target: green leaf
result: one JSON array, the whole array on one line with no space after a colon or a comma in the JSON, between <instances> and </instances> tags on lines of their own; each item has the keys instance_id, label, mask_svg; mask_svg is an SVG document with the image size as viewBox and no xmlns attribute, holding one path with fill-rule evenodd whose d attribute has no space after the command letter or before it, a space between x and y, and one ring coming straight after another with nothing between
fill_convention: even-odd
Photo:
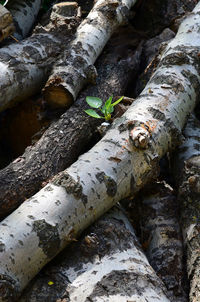
<instances>
[{"instance_id":1,"label":"green leaf","mask_svg":"<svg viewBox=\"0 0 200 302\"><path fill-rule=\"evenodd\" d=\"M101 116L94 110L92 109L88 109L84 111L86 112L86 113L91 116L95 118L105 118Z\"/></svg>"},{"instance_id":2,"label":"green leaf","mask_svg":"<svg viewBox=\"0 0 200 302\"><path fill-rule=\"evenodd\" d=\"M124 97L123 95L122 97L117 100L117 101L110 105L113 107L119 103L120 102L121 102Z\"/></svg>"},{"instance_id":3,"label":"green leaf","mask_svg":"<svg viewBox=\"0 0 200 302\"><path fill-rule=\"evenodd\" d=\"M90 107L95 108L100 108L102 104L102 100L100 98L88 96L86 97L86 101Z\"/></svg>"},{"instance_id":4,"label":"green leaf","mask_svg":"<svg viewBox=\"0 0 200 302\"><path fill-rule=\"evenodd\" d=\"M109 108L111 104L113 97L112 95L111 97L108 97L110 98L106 101L104 106L107 108Z\"/></svg>"}]
</instances>

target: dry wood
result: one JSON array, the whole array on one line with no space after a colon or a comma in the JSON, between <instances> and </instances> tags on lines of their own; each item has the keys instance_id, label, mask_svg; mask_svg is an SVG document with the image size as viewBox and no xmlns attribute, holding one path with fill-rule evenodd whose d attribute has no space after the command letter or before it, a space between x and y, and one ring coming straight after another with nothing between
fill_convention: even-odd
<instances>
[{"instance_id":1,"label":"dry wood","mask_svg":"<svg viewBox=\"0 0 200 302\"><path fill-rule=\"evenodd\" d=\"M200 135L200 123L194 116L190 116L189 120L184 131L185 141L176 151L174 162L174 167L178 188L179 196L179 200L181 208L181 221L183 233L183 237L187 254L187 266L188 278L190 282L190 287L189 302L196 302L200 301L200 225L200 208L199 204L200 196L200 143L199 139Z\"/></svg>"},{"instance_id":2,"label":"dry wood","mask_svg":"<svg viewBox=\"0 0 200 302\"><path fill-rule=\"evenodd\" d=\"M111 128L100 142L93 147L90 151L83 155L70 167L53 178L51 182L31 198L27 200L20 207L4 220L0 224L1 237L0 242L1 249L0 254L0 291L1 301L13 301L17 295L21 292L32 278L40 271L42 267L54 257L70 242L88 226L120 200L143 187L146 183L156 176L159 170L159 160L165 153L179 144L181 130L185 123L189 112L193 109L199 98L200 71L199 66L200 38L200 25L199 20L200 2L194 10L182 23L176 36L169 44L164 51L158 68L139 97L122 117L116 120Z\"/></svg>"},{"instance_id":3,"label":"dry wood","mask_svg":"<svg viewBox=\"0 0 200 302\"><path fill-rule=\"evenodd\" d=\"M35 145L28 148L23 155L18 158L5 168L0 171L0 217L3 218L26 199L30 197L41 188L42 183L61 171L74 162L77 158L87 147L93 137L96 127L102 121L94 119L88 117L84 111L88 106L84 100L87 95L97 96L105 100L114 93L120 95L124 94L128 83L138 72L140 64L140 57L142 49L141 45L134 51L132 50L133 46L131 42L135 36L130 26L118 32L109 43L105 51L100 58L96 66L99 74L96 85L88 87L78 98L76 106L72 106L67 112L62 115L60 119L51 125L41 138ZM127 41L119 48L119 44L125 35ZM135 39L136 44L140 39ZM124 33L128 32L128 38Z\"/></svg>"},{"instance_id":4,"label":"dry wood","mask_svg":"<svg viewBox=\"0 0 200 302\"><path fill-rule=\"evenodd\" d=\"M9 0L7 6L6 6L12 15L14 20L15 28L14 36L17 40L21 40L27 36L32 28L36 20L42 1L42 0L13 0Z\"/></svg>"},{"instance_id":5,"label":"dry wood","mask_svg":"<svg viewBox=\"0 0 200 302\"><path fill-rule=\"evenodd\" d=\"M88 301L93 302L101 301L112 302L140 301L157 302L169 301L165 294L166 289L149 264L137 240L132 227L126 216L120 208L115 207L106 215L94 224L82 237L79 241L75 243L63 252L56 261L51 264L42 272L25 292L19 301L22 302L64 301L73 302L73 301L84 302ZM54 283L50 286L49 281Z\"/></svg>"},{"instance_id":6,"label":"dry wood","mask_svg":"<svg viewBox=\"0 0 200 302\"><path fill-rule=\"evenodd\" d=\"M4 39L10 35L15 31L15 27L13 21L12 15L11 14L5 7L0 4L0 42Z\"/></svg>"},{"instance_id":7,"label":"dry wood","mask_svg":"<svg viewBox=\"0 0 200 302\"><path fill-rule=\"evenodd\" d=\"M6 108L11 106L17 102L23 100L29 96L40 91L47 79L53 62L62 50L63 45L69 43L75 30L78 25L80 20L77 16L71 17L57 14L53 10L49 24L45 28L41 26L37 27L34 34L29 38L19 43L15 43L0 49L0 112Z\"/></svg>"},{"instance_id":8,"label":"dry wood","mask_svg":"<svg viewBox=\"0 0 200 302\"><path fill-rule=\"evenodd\" d=\"M187 302L186 289L184 292L184 284L185 276L183 266L183 251L181 231L178 219L179 213L178 203L175 196L172 188L164 182L156 182L144 188L142 192L137 195L139 195L138 200L140 216L140 222L142 246L145 248L149 262L168 289L168 293L171 301L176 302ZM134 212L134 201L132 206Z\"/></svg>"},{"instance_id":9,"label":"dry wood","mask_svg":"<svg viewBox=\"0 0 200 302\"><path fill-rule=\"evenodd\" d=\"M135 4L136 0L98 0L89 14L86 19L82 22L77 31L76 38L67 49L64 50L52 70L51 75L48 80L44 89L44 94L45 100L55 107L69 107L75 100L79 92L84 85L90 83L95 83L97 74L93 64L103 49L109 39L118 26L122 24L126 21L129 10Z\"/></svg>"}]
</instances>

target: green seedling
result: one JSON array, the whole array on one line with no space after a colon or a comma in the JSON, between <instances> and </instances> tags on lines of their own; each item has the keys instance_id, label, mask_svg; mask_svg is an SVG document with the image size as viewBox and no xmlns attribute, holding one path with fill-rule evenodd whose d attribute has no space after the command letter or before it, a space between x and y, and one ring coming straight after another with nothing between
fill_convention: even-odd
<instances>
[{"instance_id":1,"label":"green seedling","mask_svg":"<svg viewBox=\"0 0 200 302\"><path fill-rule=\"evenodd\" d=\"M86 99L86 101L90 107L97 109L103 114L103 116L98 114L98 112L93 109L89 109L85 110L86 113L91 116L95 118L101 118L106 120L107 121L111 119L111 114L112 114L114 110L114 106L115 106L120 102L121 102L124 97L125 96L123 96L113 103L112 102L113 96L109 97L106 101L104 105L103 106L103 102L100 98L96 97L87 96Z\"/></svg>"}]
</instances>

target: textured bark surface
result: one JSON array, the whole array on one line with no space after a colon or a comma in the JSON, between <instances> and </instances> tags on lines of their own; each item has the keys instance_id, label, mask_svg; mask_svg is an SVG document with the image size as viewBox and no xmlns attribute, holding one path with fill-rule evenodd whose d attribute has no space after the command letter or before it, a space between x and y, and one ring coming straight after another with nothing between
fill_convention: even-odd
<instances>
[{"instance_id":1,"label":"textured bark surface","mask_svg":"<svg viewBox=\"0 0 200 302\"><path fill-rule=\"evenodd\" d=\"M199 204L200 196L200 141L199 139L200 135L200 122L193 116L191 115L184 131L185 141L176 151L174 164L176 179L177 179L179 198L181 209L181 220L183 232L183 237L187 253L187 266L188 278L190 282L190 289L189 302L196 302L200 301L200 229L200 208Z\"/></svg>"},{"instance_id":2,"label":"textured bark surface","mask_svg":"<svg viewBox=\"0 0 200 302\"><path fill-rule=\"evenodd\" d=\"M47 79L52 63L61 51L64 44L69 42L79 22L77 17L71 18L52 13L51 17L51 21L45 28L38 26L35 33L29 38L19 43L9 45L0 49L0 111L12 105L16 102L22 100L31 95L40 91Z\"/></svg>"},{"instance_id":3,"label":"textured bark surface","mask_svg":"<svg viewBox=\"0 0 200 302\"><path fill-rule=\"evenodd\" d=\"M126 28L118 32L109 43L101 57L97 63L98 76L96 85L88 87L80 96L77 101L77 104L64 113L58 121L52 124L37 143L33 146L26 149L25 153L5 168L0 171L0 218L9 213L26 199L34 194L41 188L42 182L47 180L74 162L77 158L88 146L95 132L97 126L102 121L88 117L84 111L88 106L85 101L85 96L90 95L100 97L104 100L114 93L117 95L124 95L127 84L131 78L133 79L139 69L142 46L139 46L134 53L133 48L131 35L136 36L131 32L131 28ZM127 44L119 48L119 41L123 39L124 31L128 31L129 36L126 40ZM135 40L137 45L138 39Z\"/></svg>"},{"instance_id":4,"label":"textured bark surface","mask_svg":"<svg viewBox=\"0 0 200 302\"><path fill-rule=\"evenodd\" d=\"M15 29L12 16L10 12L3 6L0 3L0 42L14 32Z\"/></svg>"},{"instance_id":5,"label":"textured bark surface","mask_svg":"<svg viewBox=\"0 0 200 302\"><path fill-rule=\"evenodd\" d=\"M69 107L75 100L79 92L84 85L88 83L95 83L97 74L93 64L103 49L109 39L118 26L123 24L127 19L129 9L135 4L136 0L115 0L114 2L110 0L98 0L89 14L79 27L76 34L76 38L66 50L61 55L53 68L50 76L43 90L45 99L48 102L52 105L58 107Z\"/></svg>"},{"instance_id":6,"label":"textured bark surface","mask_svg":"<svg viewBox=\"0 0 200 302\"><path fill-rule=\"evenodd\" d=\"M183 282L185 277L183 267L183 250L181 232L178 219L179 215L178 203L171 187L163 182L157 182L150 185L142 191L142 194L139 194L139 201L138 199L141 221L140 219L141 236L142 246L146 248L147 257L151 265L167 287L170 301L179 302L187 301L186 294L183 289ZM134 209L134 203L133 205L133 211Z\"/></svg>"},{"instance_id":7,"label":"textured bark surface","mask_svg":"<svg viewBox=\"0 0 200 302\"><path fill-rule=\"evenodd\" d=\"M42 0L9 0L7 5L7 9L9 10L13 17L16 31L15 29L14 37L18 39L19 40L21 40L27 36L32 28L34 24L42 2Z\"/></svg>"},{"instance_id":8,"label":"textured bark surface","mask_svg":"<svg viewBox=\"0 0 200 302\"><path fill-rule=\"evenodd\" d=\"M93 302L102 301L110 302L143 301L153 302L160 301L169 301L165 295L166 290L160 280L152 269L143 253L132 228L127 218L119 208L113 208L110 212L98 221L90 228L86 232L78 242L74 243L60 255L45 269L41 273L28 288L20 299L20 302L36 302L50 301L48 302L63 301ZM49 281L54 283L50 286Z\"/></svg>"},{"instance_id":9,"label":"textured bark surface","mask_svg":"<svg viewBox=\"0 0 200 302\"><path fill-rule=\"evenodd\" d=\"M199 68L200 36L199 25L200 2L193 12L182 23L176 36L168 45L163 53L159 66L142 93L125 114L114 122L111 128L100 142L95 145L90 151L83 155L70 167L53 178L51 182L31 198L27 200L20 207L0 223L1 242L0 261L0 272L1 276L0 287L1 301L8 301L14 298L41 269L49 261L81 232L88 226L120 200L138 190L157 175L159 168L159 159L168 151L174 148L179 142L181 129L186 121L188 114L194 107L199 97L199 85L200 81Z\"/></svg>"}]
</instances>

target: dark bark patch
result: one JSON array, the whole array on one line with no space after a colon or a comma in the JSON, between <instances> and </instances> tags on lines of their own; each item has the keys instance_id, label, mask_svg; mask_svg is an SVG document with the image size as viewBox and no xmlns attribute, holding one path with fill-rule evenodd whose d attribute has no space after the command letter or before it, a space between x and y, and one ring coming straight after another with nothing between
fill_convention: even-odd
<instances>
[{"instance_id":1,"label":"dark bark patch","mask_svg":"<svg viewBox=\"0 0 200 302\"><path fill-rule=\"evenodd\" d=\"M4 252L5 250L5 244L4 243L0 241L0 252Z\"/></svg>"},{"instance_id":2,"label":"dark bark patch","mask_svg":"<svg viewBox=\"0 0 200 302\"><path fill-rule=\"evenodd\" d=\"M114 295L120 294L122 296L126 296L124 297L135 295L142 296L142 294L149 285L150 282L154 284L155 287L160 285L156 282L157 280L152 276L145 276L141 274L141 276L139 273L129 272L124 270L118 271L113 270L113 271L103 277L96 285L92 293L88 298L88 301L93 301L94 298L105 296ZM142 280L139 283L138 280Z\"/></svg>"},{"instance_id":3,"label":"dark bark patch","mask_svg":"<svg viewBox=\"0 0 200 302\"><path fill-rule=\"evenodd\" d=\"M101 183L104 182L106 187L108 196L114 197L116 195L117 191L117 185L115 181L109 176L107 176L104 172L100 172L96 174L96 176L97 180Z\"/></svg>"},{"instance_id":4,"label":"dark bark patch","mask_svg":"<svg viewBox=\"0 0 200 302\"><path fill-rule=\"evenodd\" d=\"M75 181L69 174L65 172L62 172L52 180L53 184L57 186L61 186L65 189L68 194L72 194L76 199L81 199L84 205L86 206L87 202L87 196L82 192L83 190L82 186L80 183L80 181Z\"/></svg>"},{"instance_id":5,"label":"dark bark patch","mask_svg":"<svg viewBox=\"0 0 200 302\"><path fill-rule=\"evenodd\" d=\"M188 53L178 52L179 53L174 52L174 53L168 55L164 57L164 58L161 62L162 65L169 66L189 64L190 62L189 58L187 54Z\"/></svg>"},{"instance_id":6,"label":"dark bark patch","mask_svg":"<svg viewBox=\"0 0 200 302\"><path fill-rule=\"evenodd\" d=\"M50 258L54 257L57 253L60 247L60 239L59 235L58 228L57 226L53 226L49 224L43 219L44 220L38 220L33 223L33 231L36 232L37 235L39 239L39 246L43 251L45 255L49 258Z\"/></svg>"},{"instance_id":7,"label":"dark bark patch","mask_svg":"<svg viewBox=\"0 0 200 302\"><path fill-rule=\"evenodd\" d=\"M7 302L11 302L15 301L19 294L19 289L17 285L17 283L14 279L9 276L4 274L0 274L0 293L1 301Z\"/></svg>"}]
</instances>

